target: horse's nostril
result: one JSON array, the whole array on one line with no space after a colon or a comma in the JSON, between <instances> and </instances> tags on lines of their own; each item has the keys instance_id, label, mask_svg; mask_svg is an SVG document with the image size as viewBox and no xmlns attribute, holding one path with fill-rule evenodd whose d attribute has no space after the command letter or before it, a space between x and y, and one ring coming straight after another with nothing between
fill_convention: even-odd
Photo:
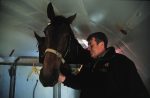
<instances>
[{"instance_id":1,"label":"horse's nostril","mask_svg":"<svg viewBox=\"0 0 150 98\"><path fill-rule=\"evenodd\" d=\"M50 86L50 87L55 85L58 81L57 82L59 74L59 73L58 69L54 69L53 72L51 72L46 70L45 71L43 67L40 71L40 75L39 78L43 86L46 87Z\"/></svg>"}]
</instances>

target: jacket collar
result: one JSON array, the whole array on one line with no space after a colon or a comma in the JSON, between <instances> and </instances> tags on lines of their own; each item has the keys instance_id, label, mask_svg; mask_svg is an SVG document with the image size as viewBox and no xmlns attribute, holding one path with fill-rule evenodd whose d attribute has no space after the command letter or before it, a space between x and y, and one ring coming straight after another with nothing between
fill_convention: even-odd
<instances>
[{"instance_id":1,"label":"jacket collar","mask_svg":"<svg viewBox=\"0 0 150 98\"><path fill-rule=\"evenodd\" d=\"M102 69L107 70L107 67L109 67L108 64L109 66L109 61L114 57L116 52L115 53L115 48L114 47L111 47L107 48L105 53L104 56L100 57L96 59L94 64L93 65L92 71L95 70L95 71L98 70L104 70ZM106 67L106 65L107 65L107 66Z\"/></svg>"},{"instance_id":2,"label":"jacket collar","mask_svg":"<svg viewBox=\"0 0 150 98\"><path fill-rule=\"evenodd\" d=\"M108 48L107 48L103 55L104 56L99 57L98 60L107 61L108 61L113 57L116 52L115 53L115 48L114 47L110 47ZM96 60L97 60L97 59L96 58Z\"/></svg>"}]
</instances>

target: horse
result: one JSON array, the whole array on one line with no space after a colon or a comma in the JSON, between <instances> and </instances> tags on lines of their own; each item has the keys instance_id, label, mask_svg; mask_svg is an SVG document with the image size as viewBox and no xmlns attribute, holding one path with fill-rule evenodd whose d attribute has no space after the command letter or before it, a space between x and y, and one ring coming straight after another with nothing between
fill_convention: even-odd
<instances>
[{"instance_id":1,"label":"horse","mask_svg":"<svg viewBox=\"0 0 150 98\"><path fill-rule=\"evenodd\" d=\"M84 64L91 59L91 58L88 51L87 50L83 48L74 35L74 34L70 26L71 22L72 23L76 16L76 14L66 18L67 17L65 17L61 15L55 15L55 13L53 7L51 3L49 3L47 9L47 15L51 22L44 30L45 37L40 37L35 31L34 33L37 40L39 44L38 46L39 52L39 63L40 61L43 65L40 71L40 75L39 77L40 81L44 87L53 86L58 82L58 78L60 73L60 67L65 65L66 64Z\"/></svg>"},{"instance_id":2,"label":"horse","mask_svg":"<svg viewBox=\"0 0 150 98\"><path fill-rule=\"evenodd\" d=\"M88 57L89 59L89 56L88 51L87 51L84 49L83 48L78 42L77 40L73 38L70 43L71 43L69 48L70 48L68 51L68 53L66 55L64 59L65 59L65 63L68 64L82 64L86 62L85 60L87 60ZM35 31L34 33L35 37L38 43L37 42L38 47L39 59L39 63L43 64L44 62L44 57L46 48L45 41L45 37L40 37ZM83 58L84 59L80 58L80 59L77 57L85 57L86 59Z\"/></svg>"}]
</instances>

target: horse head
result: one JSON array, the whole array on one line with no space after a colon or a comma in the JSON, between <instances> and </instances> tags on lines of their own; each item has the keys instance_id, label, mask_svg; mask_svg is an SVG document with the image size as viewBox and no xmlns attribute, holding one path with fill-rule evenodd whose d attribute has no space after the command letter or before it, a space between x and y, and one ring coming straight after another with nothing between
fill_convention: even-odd
<instances>
[{"instance_id":1,"label":"horse head","mask_svg":"<svg viewBox=\"0 0 150 98\"><path fill-rule=\"evenodd\" d=\"M51 3L49 3L47 9L47 15L51 22L44 30L45 36L45 38L38 37L36 33L35 35L38 41L39 45L39 47L38 47L41 53L40 55L39 53L39 58L41 55L41 61L39 61L43 63L43 66L40 72L40 80L44 87L45 86L54 86L57 82L60 71L59 69L61 65L65 63L65 59L64 59L66 54L67 54L69 42L70 38L71 40L71 35L72 31L70 27L70 25L74 19L76 15L71 16L67 18L66 18L63 16L57 16L55 15L53 7ZM44 43L44 47L40 48L40 43ZM45 52L44 53L41 51L45 50Z\"/></svg>"},{"instance_id":2,"label":"horse head","mask_svg":"<svg viewBox=\"0 0 150 98\"><path fill-rule=\"evenodd\" d=\"M65 64L79 64L87 62L90 56L88 52L80 45L75 37L71 28L70 25L72 23L76 16L76 14L66 18L67 17L55 15L53 7L51 3L49 3L47 9L47 15L50 20L50 23L44 30L45 37L41 37L34 33L36 38L38 42L39 56L39 62L43 64L43 65L40 71L40 75L39 78L43 86L54 86L57 82L60 71L60 66L64 65Z\"/></svg>"}]
</instances>

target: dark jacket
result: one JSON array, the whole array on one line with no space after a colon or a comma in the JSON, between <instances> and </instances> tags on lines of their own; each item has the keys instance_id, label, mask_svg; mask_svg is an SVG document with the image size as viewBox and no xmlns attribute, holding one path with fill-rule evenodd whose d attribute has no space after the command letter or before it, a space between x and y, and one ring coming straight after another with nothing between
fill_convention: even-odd
<instances>
[{"instance_id":1,"label":"dark jacket","mask_svg":"<svg viewBox=\"0 0 150 98\"><path fill-rule=\"evenodd\" d=\"M64 81L64 85L65 85L72 88L77 89L81 91L80 96L80 98L150 98L148 92L145 87L138 73L134 64L130 59L125 56L121 54L115 53L115 49L112 47L111 47L107 49L107 51L103 57L101 57L94 61L89 63L86 65L84 65L80 72L76 75L70 74L66 75L66 80Z\"/></svg>"}]
</instances>

